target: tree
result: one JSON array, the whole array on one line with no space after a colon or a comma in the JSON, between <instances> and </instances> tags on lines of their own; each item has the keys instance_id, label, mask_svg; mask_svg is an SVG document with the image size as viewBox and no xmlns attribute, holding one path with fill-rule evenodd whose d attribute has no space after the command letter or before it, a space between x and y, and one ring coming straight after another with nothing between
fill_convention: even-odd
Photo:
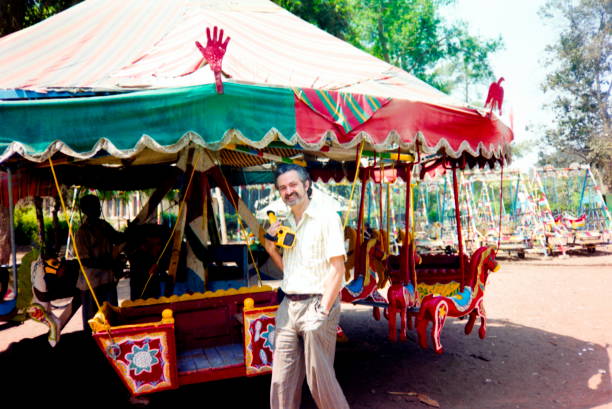
<instances>
[{"instance_id":1,"label":"tree","mask_svg":"<svg viewBox=\"0 0 612 409\"><path fill-rule=\"evenodd\" d=\"M349 0L272 0L272 1L290 12L311 23L331 34L343 40L351 40L354 36L351 21L352 12Z\"/></svg>"},{"instance_id":2,"label":"tree","mask_svg":"<svg viewBox=\"0 0 612 409\"><path fill-rule=\"evenodd\" d=\"M2 0L0 3L0 36L6 35L37 23L80 2L82 0Z\"/></svg>"},{"instance_id":3,"label":"tree","mask_svg":"<svg viewBox=\"0 0 612 409\"><path fill-rule=\"evenodd\" d=\"M557 42L548 46L546 65L552 68L543 84L543 90L554 96L548 106L555 114L555 122L545 130L544 139L549 151L540 154L540 164L549 163L558 166L564 166L576 161L589 164L601 172L604 184L612 189L612 137L610 123L610 93L612 86L612 21L612 4L607 0L549 0L540 11L541 16L558 26L560 21L564 23Z\"/></svg>"},{"instance_id":4,"label":"tree","mask_svg":"<svg viewBox=\"0 0 612 409\"><path fill-rule=\"evenodd\" d=\"M404 1L382 0L353 0L354 20L357 45L378 57L411 73L445 92L449 92L458 86L462 86L465 102L471 101L469 87L474 84L487 84L494 78L489 61L489 55L502 48L503 44L500 38L492 40L478 38L469 34L467 24L463 22L451 24L443 20L439 12L440 8L450 4L454 0L408 0Z\"/></svg>"},{"instance_id":5,"label":"tree","mask_svg":"<svg viewBox=\"0 0 612 409\"><path fill-rule=\"evenodd\" d=\"M451 27L444 29L446 55L441 65L446 67L449 72L447 81L450 88L461 87L465 102L482 105L486 95L482 95L471 92L471 87L478 84L489 85L491 81L496 79L490 65L489 56L504 47L501 37L494 39L480 39L470 34L466 23L460 22ZM482 88L485 92L489 88ZM478 98L476 103L474 98Z\"/></svg>"},{"instance_id":6,"label":"tree","mask_svg":"<svg viewBox=\"0 0 612 409\"><path fill-rule=\"evenodd\" d=\"M442 19L439 12L441 7L451 4L454 0L273 0L274 2L303 19L336 36L384 60L409 72L446 93L461 85L466 103L471 100L470 87L475 84L487 84L494 79L488 56L503 47L501 39L480 39L469 34L467 26L464 22L449 24Z\"/></svg>"}]
</instances>

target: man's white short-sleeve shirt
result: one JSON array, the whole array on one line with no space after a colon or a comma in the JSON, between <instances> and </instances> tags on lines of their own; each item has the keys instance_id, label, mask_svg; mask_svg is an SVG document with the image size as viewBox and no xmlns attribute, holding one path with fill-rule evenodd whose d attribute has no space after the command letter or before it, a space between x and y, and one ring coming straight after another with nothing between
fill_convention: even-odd
<instances>
[{"instance_id":1,"label":"man's white short-sleeve shirt","mask_svg":"<svg viewBox=\"0 0 612 409\"><path fill-rule=\"evenodd\" d=\"M328 276L334 272L330 259L333 257L346 255L343 230L340 216L334 211L321 205L315 196L310 202L298 224L290 211L287 220L289 227L296 232L296 242L294 247L289 249L285 248L283 254L283 260L284 274L281 287L286 294L324 294L324 283Z\"/></svg>"}]
</instances>

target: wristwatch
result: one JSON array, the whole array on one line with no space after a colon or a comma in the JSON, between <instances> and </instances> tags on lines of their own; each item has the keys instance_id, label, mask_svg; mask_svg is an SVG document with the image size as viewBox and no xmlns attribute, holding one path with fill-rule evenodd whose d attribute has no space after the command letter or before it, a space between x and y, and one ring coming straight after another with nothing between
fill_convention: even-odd
<instances>
[{"instance_id":1,"label":"wristwatch","mask_svg":"<svg viewBox=\"0 0 612 409\"><path fill-rule=\"evenodd\" d=\"M321 305L319 304L317 307L318 312L327 317L328 315L329 317L329 312L325 312Z\"/></svg>"}]
</instances>

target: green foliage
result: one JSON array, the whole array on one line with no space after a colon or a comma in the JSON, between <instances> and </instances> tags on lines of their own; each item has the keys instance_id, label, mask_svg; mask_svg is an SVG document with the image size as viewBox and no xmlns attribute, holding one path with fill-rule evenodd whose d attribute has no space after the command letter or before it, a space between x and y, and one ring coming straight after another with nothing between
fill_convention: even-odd
<instances>
[{"instance_id":1,"label":"green foliage","mask_svg":"<svg viewBox=\"0 0 612 409\"><path fill-rule=\"evenodd\" d=\"M37 23L80 2L82 0L4 0L0 2L0 36L5 35Z\"/></svg>"},{"instance_id":2,"label":"green foliage","mask_svg":"<svg viewBox=\"0 0 612 409\"><path fill-rule=\"evenodd\" d=\"M38 224L34 205L19 205L15 207L14 220L15 218L15 240L17 245L33 245L40 246L38 239ZM52 237L53 227L53 221L48 217L44 217L46 245L50 245L54 237ZM65 242L68 234L68 228L67 223L61 215L59 218L59 225L60 231L58 237Z\"/></svg>"},{"instance_id":3,"label":"green foliage","mask_svg":"<svg viewBox=\"0 0 612 409\"><path fill-rule=\"evenodd\" d=\"M37 239L38 226L36 216L34 205L27 205L25 206L16 206L14 214L15 238L17 245L27 245L35 243Z\"/></svg>"},{"instance_id":4,"label":"green foliage","mask_svg":"<svg viewBox=\"0 0 612 409\"><path fill-rule=\"evenodd\" d=\"M465 101L469 101L469 86L476 83L487 83L494 78L488 59L489 55L502 47L502 40L481 40L469 34L467 24L463 22L451 24L443 20L439 12L440 8L451 2L443 0L412 0L399 2L384 0L355 0L359 39L361 45L368 51L390 63L404 69L447 93L461 84L464 90Z\"/></svg>"},{"instance_id":5,"label":"green foliage","mask_svg":"<svg viewBox=\"0 0 612 409\"><path fill-rule=\"evenodd\" d=\"M551 70L543 84L543 89L551 95L549 107L555 114L555 121L545 130L545 142L549 149L540 155L540 163L563 167L572 162L588 163L594 168L600 170L605 184L612 189L612 134L610 120L610 93L612 86L612 9L608 0L549 0L540 11L541 16L562 29L558 41L548 46L546 64Z\"/></svg>"},{"instance_id":6,"label":"green foliage","mask_svg":"<svg viewBox=\"0 0 612 409\"><path fill-rule=\"evenodd\" d=\"M526 156L534 151L538 144L537 141L530 139L526 139L519 142L513 141L511 148L512 156L515 160Z\"/></svg>"},{"instance_id":7,"label":"green foliage","mask_svg":"<svg viewBox=\"0 0 612 409\"><path fill-rule=\"evenodd\" d=\"M480 39L470 34L466 23L462 22L451 24L443 20L439 13L440 8L450 4L453 0L407 0L403 1L387 0L273 0L278 4L305 20L334 35L394 65L404 69L439 89L448 92L460 86L467 102L471 100L470 88L475 84L488 84L494 77L489 60L489 56L503 47L502 39Z\"/></svg>"},{"instance_id":8,"label":"green foliage","mask_svg":"<svg viewBox=\"0 0 612 409\"><path fill-rule=\"evenodd\" d=\"M471 86L478 84L487 84L496 79L490 65L489 56L499 50L503 49L503 42L501 38L493 39L481 39L469 34L467 23L461 22L449 28L443 28L444 34L446 55L434 70L434 80L439 77L448 78L447 82L450 89L461 87L465 102L472 102L474 98L484 102L484 96L478 95L470 91ZM449 72L444 76L440 75L444 72Z\"/></svg>"},{"instance_id":9,"label":"green foliage","mask_svg":"<svg viewBox=\"0 0 612 409\"><path fill-rule=\"evenodd\" d=\"M176 224L177 216L176 214L168 212L163 212L162 215L162 224L170 227L175 225Z\"/></svg>"},{"instance_id":10,"label":"green foliage","mask_svg":"<svg viewBox=\"0 0 612 409\"><path fill-rule=\"evenodd\" d=\"M353 28L351 24L351 6L349 0L271 0L275 3L294 14L339 38L348 40L354 37Z\"/></svg>"}]
</instances>

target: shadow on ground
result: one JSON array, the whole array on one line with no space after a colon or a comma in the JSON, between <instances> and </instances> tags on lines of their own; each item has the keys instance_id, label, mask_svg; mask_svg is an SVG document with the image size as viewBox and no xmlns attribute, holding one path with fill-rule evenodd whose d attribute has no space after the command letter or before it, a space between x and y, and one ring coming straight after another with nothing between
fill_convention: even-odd
<instances>
[{"instance_id":1,"label":"shadow on ground","mask_svg":"<svg viewBox=\"0 0 612 409\"><path fill-rule=\"evenodd\" d=\"M438 401L441 408L464 409L477 407L490 409L523 408L592 408L612 401L609 357L605 348L573 338L497 320L489 320L488 337L481 341L477 335L477 327L469 337L462 334L465 321L447 320L442 339L446 353L438 356L430 350L421 350L416 344L414 331L409 332L409 341L391 344L386 338L388 324L384 318L379 322L373 321L370 309L362 308L344 311L341 323L351 341L338 345L336 360L337 374L352 409L427 408L415 398L391 395L387 392L418 392ZM0 359L5 397L12 396L32 404L40 403L70 405L94 404L112 407L129 407L127 392L91 339L84 336L81 331L64 335L55 350L49 347L45 336L18 341L0 354ZM205 407L217 401L222 407L255 409L268 407L269 375L249 379L243 378L182 387L178 390L153 394L150 407L170 407L179 403ZM311 409L316 407L305 388L302 408Z\"/></svg>"}]
</instances>

